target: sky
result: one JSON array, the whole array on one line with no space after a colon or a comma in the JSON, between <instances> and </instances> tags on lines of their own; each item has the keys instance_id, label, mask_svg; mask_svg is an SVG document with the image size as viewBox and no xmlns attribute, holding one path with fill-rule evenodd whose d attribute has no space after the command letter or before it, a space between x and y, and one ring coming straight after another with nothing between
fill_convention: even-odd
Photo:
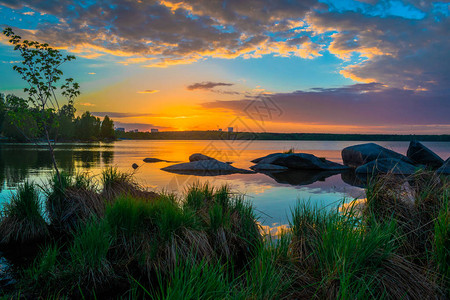
<instances>
[{"instance_id":1,"label":"sky","mask_svg":"<svg viewBox=\"0 0 450 300\"><path fill-rule=\"evenodd\" d=\"M65 76L72 77L81 85L81 94L74 103L78 114L88 111L99 117L110 115L117 126L144 131L156 128L163 131L184 130L216 130L231 127L239 131L272 132L432 134L450 134L450 34L449 1L416 0L221 0L160 1L130 0L100 1L0 0L0 28L10 27L23 38L47 43L78 58L61 66ZM21 60L5 36L0 36L0 93L22 95L25 84L11 68Z\"/></svg>"}]
</instances>

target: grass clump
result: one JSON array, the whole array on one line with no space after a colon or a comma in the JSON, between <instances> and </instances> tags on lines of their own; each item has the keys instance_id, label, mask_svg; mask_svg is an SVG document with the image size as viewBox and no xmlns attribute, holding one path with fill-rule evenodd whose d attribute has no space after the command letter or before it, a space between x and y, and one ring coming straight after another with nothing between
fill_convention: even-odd
<instances>
[{"instance_id":1,"label":"grass clump","mask_svg":"<svg viewBox=\"0 0 450 300\"><path fill-rule=\"evenodd\" d=\"M289 298L293 296L290 290L294 280L292 275L295 271L292 261L286 261L288 248L287 248L289 240L286 240L286 236L282 236L279 240L267 240L267 243L261 244L257 250L257 254L250 262L243 275L234 282L238 285L235 289L235 294L233 298L244 299L272 299Z\"/></svg>"},{"instance_id":2,"label":"grass clump","mask_svg":"<svg viewBox=\"0 0 450 300\"><path fill-rule=\"evenodd\" d=\"M201 224L198 218L192 210L180 207L177 203L170 201L166 198L163 198L150 203L148 209L151 223L149 224L151 229L149 242L145 244L145 264L147 273L157 270L164 273L171 272L175 266L178 257L186 260L199 259L208 260L216 256L209 242L206 234L202 229Z\"/></svg>"},{"instance_id":3,"label":"grass clump","mask_svg":"<svg viewBox=\"0 0 450 300\"><path fill-rule=\"evenodd\" d=\"M70 257L70 273L73 277L72 286L78 286L90 288L95 288L100 285L108 282L113 276L113 270L111 265L107 258L108 252L111 246L111 238L108 224L102 220L93 219L82 226L81 225L74 234L73 242L68 250Z\"/></svg>"},{"instance_id":4,"label":"grass clump","mask_svg":"<svg viewBox=\"0 0 450 300\"><path fill-rule=\"evenodd\" d=\"M143 227L145 219L148 218L149 212L149 207L148 203L141 201L130 196L119 196L113 204L108 205L105 212L105 218L111 229L115 235L123 234L125 236L129 237L139 232Z\"/></svg>"},{"instance_id":5,"label":"grass clump","mask_svg":"<svg viewBox=\"0 0 450 300\"><path fill-rule=\"evenodd\" d=\"M435 222L434 226L433 253L433 258L436 269L440 275L438 281L442 283L442 286L446 287L446 295L450 297L450 213L449 204L447 203L441 210L438 215Z\"/></svg>"},{"instance_id":6,"label":"grass clump","mask_svg":"<svg viewBox=\"0 0 450 300\"><path fill-rule=\"evenodd\" d=\"M197 261L197 259L193 258L187 260L180 258L175 265L173 271L167 275L158 274L157 279L158 285L154 295L148 292L146 294L156 299L174 300L179 299L226 299L229 293L230 284L223 267L221 264L213 264L206 260Z\"/></svg>"},{"instance_id":7,"label":"grass clump","mask_svg":"<svg viewBox=\"0 0 450 300\"><path fill-rule=\"evenodd\" d=\"M357 299L366 297L375 298L403 298L422 299L437 294L436 286L424 277L418 268L396 254L397 225L394 221L379 223L363 224L352 210L343 213L319 211L315 208L311 208L306 204L302 204L294 210L292 223L293 235L292 251L300 258L300 268L307 272L310 282L310 287L304 291L309 297L317 297L323 299Z\"/></svg>"},{"instance_id":8,"label":"grass clump","mask_svg":"<svg viewBox=\"0 0 450 300\"><path fill-rule=\"evenodd\" d=\"M442 211L448 208L449 199L450 183L447 178L438 176L433 172L421 170L406 178L395 176L391 174L380 176L372 180L366 190L367 198L366 207L363 212L365 221L386 222L393 219L397 224L400 238L395 241L398 243L397 253L418 265L422 267L429 268L433 263L433 243L435 236L436 223Z\"/></svg>"},{"instance_id":9,"label":"grass clump","mask_svg":"<svg viewBox=\"0 0 450 300\"><path fill-rule=\"evenodd\" d=\"M43 239L49 234L48 227L42 215L42 209L39 197L38 191L35 185L29 182L25 182L23 185L19 186L16 193L12 195L10 202L6 203L4 206L0 216L0 244L20 243L29 243Z\"/></svg>"},{"instance_id":10,"label":"grass clump","mask_svg":"<svg viewBox=\"0 0 450 300\"><path fill-rule=\"evenodd\" d=\"M232 195L229 187L225 185L215 189L207 184L194 183L186 192L185 202L183 204L184 209L188 209L193 210L200 219L208 235L209 240L215 251L218 254L226 260L233 260L233 262L241 266L245 265L254 255L262 240L256 216L254 214L253 207L241 197Z\"/></svg>"},{"instance_id":11,"label":"grass clump","mask_svg":"<svg viewBox=\"0 0 450 300\"><path fill-rule=\"evenodd\" d=\"M150 200L158 197L158 194L154 192L148 191L142 188L135 180L132 173L127 173L119 171L116 167L108 167L102 171L101 177L101 181L102 189L101 196L109 203L114 201L118 196L125 195L129 195L134 197L146 199Z\"/></svg>"},{"instance_id":12,"label":"grass clump","mask_svg":"<svg viewBox=\"0 0 450 300\"><path fill-rule=\"evenodd\" d=\"M59 277L61 270L60 268L61 266L59 259L60 259L60 248L55 243L44 248L34 262L29 268L24 271L24 277L27 278L26 285L36 291L47 292L54 292L55 288L56 287L60 286Z\"/></svg>"},{"instance_id":13,"label":"grass clump","mask_svg":"<svg viewBox=\"0 0 450 300\"><path fill-rule=\"evenodd\" d=\"M295 149L296 148L292 147L287 150L283 151L284 154L291 154L295 153Z\"/></svg>"},{"instance_id":14,"label":"grass clump","mask_svg":"<svg viewBox=\"0 0 450 300\"><path fill-rule=\"evenodd\" d=\"M95 183L88 176L88 174L78 174L72 177L70 174L62 172L60 177L62 182L55 175L49 184L50 188L50 192L47 197L46 206L52 228L58 232L68 234L77 229L78 226L88 221L93 217L98 217L104 214L105 202L97 192Z\"/></svg>"}]
</instances>

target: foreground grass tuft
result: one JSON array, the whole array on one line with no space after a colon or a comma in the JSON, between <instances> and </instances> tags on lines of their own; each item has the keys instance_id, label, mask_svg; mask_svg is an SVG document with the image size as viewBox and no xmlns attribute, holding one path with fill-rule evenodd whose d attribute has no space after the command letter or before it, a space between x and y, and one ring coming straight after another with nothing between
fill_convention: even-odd
<instances>
[{"instance_id":1,"label":"foreground grass tuft","mask_svg":"<svg viewBox=\"0 0 450 300\"><path fill-rule=\"evenodd\" d=\"M107 282L113 277L113 270L111 265L107 258L108 252L111 246L111 238L108 224L102 220L93 219L81 226L74 234L73 242L68 251L70 256L71 276L74 276L72 283L83 287L94 287Z\"/></svg>"},{"instance_id":2,"label":"foreground grass tuft","mask_svg":"<svg viewBox=\"0 0 450 300\"><path fill-rule=\"evenodd\" d=\"M16 193L12 195L10 202L5 204L0 216L0 244L19 243L28 243L39 240L47 236L49 232L48 227L41 213L42 210L37 189L35 185L26 181L23 185L19 186Z\"/></svg>"}]
</instances>

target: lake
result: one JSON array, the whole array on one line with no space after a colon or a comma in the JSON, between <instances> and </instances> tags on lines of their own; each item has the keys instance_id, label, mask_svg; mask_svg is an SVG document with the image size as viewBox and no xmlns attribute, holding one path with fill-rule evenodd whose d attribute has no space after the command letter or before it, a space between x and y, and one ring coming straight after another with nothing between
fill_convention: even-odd
<instances>
[{"instance_id":1,"label":"lake","mask_svg":"<svg viewBox=\"0 0 450 300\"><path fill-rule=\"evenodd\" d=\"M183 193L187 187L197 181L203 182L207 181L216 186L228 183L235 192L245 194L248 200L252 202L263 225L275 227L287 224L291 208L299 201L309 201L311 204L326 208L334 208L342 201L365 198L364 188L352 185L351 176L345 173L337 174L310 172L296 172L273 178L264 174L238 174L214 176L177 175L159 169L174 164L165 162L145 163L141 160L148 157L180 162L186 162L191 154L199 152L216 158L222 161L231 161L235 167L248 169L252 165L251 160L271 153L285 151L293 147L296 152L310 153L342 164L341 151L344 147L367 142L343 141L239 141L225 140L203 141L167 140L123 140L112 143L75 143L58 145L55 154L61 170L80 172L88 172L97 178L102 169L108 166L114 166L123 171L132 172L131 164L136 163L140 166L135 172L135 176L139 183L153 190ZM16 187L25 180L30 180L43 185L52 174L51 158L47 150L31 144L9 144L0 144L0 178L1 182L0 203L7 201ZM450 154L450 142L424 142L424 144L446 160ZM405 154L408 147L409 142L375 142L389 149Z\"/></svg>"}]
</instances>

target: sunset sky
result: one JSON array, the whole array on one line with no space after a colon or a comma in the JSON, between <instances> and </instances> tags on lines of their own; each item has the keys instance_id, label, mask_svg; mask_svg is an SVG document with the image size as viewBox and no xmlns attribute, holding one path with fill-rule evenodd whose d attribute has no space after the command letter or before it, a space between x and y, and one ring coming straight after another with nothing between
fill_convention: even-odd
<instances>
[{"instance_id":1,"label":"sunset sky","mask_svg":"<svg viewBox=\"0 0 450 300\"><path fill-rule=\"evenodd\" d=\"M75 55L78 59L63 66L64 73L80 83L82 92L75 105L79 115L87 110L98 116L110 115L119 127L143 130L158 128L162 130L215 130L231 126L243 131L294 132L450 134L450 34L449 1L405 0L394 1L384 0L279 0L228 0L156 1L134 0L98 1L0 0L0 27L10 27L22 37L48 43ZM12 69L19 57L2 35L0 42L0 93L23 95L24 83Z\"/></svg>"}]
</instances>

